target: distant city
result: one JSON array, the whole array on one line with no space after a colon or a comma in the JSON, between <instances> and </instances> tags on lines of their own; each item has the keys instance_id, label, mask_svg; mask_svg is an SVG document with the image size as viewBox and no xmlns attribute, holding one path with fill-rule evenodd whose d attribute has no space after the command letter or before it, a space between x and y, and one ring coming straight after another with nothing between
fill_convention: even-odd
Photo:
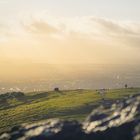
<instances>
[{"instance_id":1,"label":"distant city","mask_svg":"<svg viewBox=\"0 0 140 140\"><path fill-rule=\"evenodd\" d=\"M10 92L15 91L29 92L38 91L45 91L52 90L56 87L58 87L62 90L75 89L89 89L110 88L123 88L126 83L129 87L140 87L140 68L137 66L133 65L133 66L129 65L124 67L119 65L85 65L75 66L77 65L73 66L66 67L65 71L61 71L59 68L59 73L57 70L53 71L53 70L47 74L48 71L46 69L46 74L41 77L34 77L30 78L30 77L22 79L15 79L7 81L5 80L1 80L0 83L0 93Z\"/></svg>"}]
</instances>

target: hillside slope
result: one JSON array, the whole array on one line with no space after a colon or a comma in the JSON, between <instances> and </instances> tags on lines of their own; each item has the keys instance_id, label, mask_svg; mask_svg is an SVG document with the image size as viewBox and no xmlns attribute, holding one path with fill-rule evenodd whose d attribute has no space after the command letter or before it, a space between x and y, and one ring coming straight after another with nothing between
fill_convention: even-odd
<instances>
[{"instance_id":1,"label":"hillside slope","mask_svg":"<svg viewBox=\"0 0 140 140\"><path fill-rule=\"evenodd\" d=\"M94 140L92 139L99 140L139 140L140 138L140 94L138 94L133 96L110 103L110 106L101 106L95 109L93 109L92 113L87 117L85 121L81 122L74 120L51 119L44 121L31 124L23 124L12 128L9 132L3 133L0 137L1 140L14 140L18 139L31 140L81 140Z\"/></svg>"},{"instance_id":2,"label":"hillside slope","mask_svg":"<svg viewBox=\"0 0 140 140\"><path fill-rule=\"evenodd\" d=\"M109 106L110 104L118 99L122 99L127 96L129 95L133 95L139 93L140 93L140 89L138 88L134 88L130 89L120 89L108 90L106 95L105 97L105 101L103 102L101 97L98 92L99 91L91 90L74 90L55 92L55 91L35 93L29 93L13 96L14 94L8 95L10 94L0 95L0 132L6 131L10 129L11 127L24 123L29 123L41 121L51 118L59 118L71 120L83 120L92 110L100 105L107 105Z\"/></svg>"}]
</instances>

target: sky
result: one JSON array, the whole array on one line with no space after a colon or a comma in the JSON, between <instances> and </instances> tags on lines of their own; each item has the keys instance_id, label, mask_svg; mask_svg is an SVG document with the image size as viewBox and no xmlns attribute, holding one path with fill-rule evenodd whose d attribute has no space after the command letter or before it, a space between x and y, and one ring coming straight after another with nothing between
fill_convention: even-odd
<instances>
[{"instance_id":1,"label":"sky","mask_svg":"<svg viewBox=\"0 0 140 140\"><path fill-rule=\"evenodd\" d=\"M139 15L140 11L139 4L140 6L140 1L138 0L112 0L64 0L0 0L0 13L1 17L7 20L7 18L12 18L12 16L16 17L23 12L28 14L29 13L37 13L42 11L46 11L53 15L69 17L82 16L96 16L110 18L116 19L129 20L133 19L134 20L138 20L140 19Z\"/></svg>"},{"instance_id":2,"label":"sky","mask_svg":"<svg viewBox=\"0 0 140 140\"><path fill-rule=\"evenodd\" d=\"M4 72L8 64L42 63L55 64L87 64L91 63L98 64L102 63L103 64L139 64L140 60L140 54L139 56L140 46L140 0L0 0L0 64L3 69L2 71Z\"/></svg>"}]
</instances>

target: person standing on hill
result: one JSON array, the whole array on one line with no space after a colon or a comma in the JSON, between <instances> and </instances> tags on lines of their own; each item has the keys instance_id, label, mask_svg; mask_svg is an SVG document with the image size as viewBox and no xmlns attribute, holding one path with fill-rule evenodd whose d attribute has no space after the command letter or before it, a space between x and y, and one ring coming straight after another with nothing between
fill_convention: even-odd
<instances>
[{"instance_id":1,"label":"person standing on hill","mask_svg":"<svg viewBox=\"0 0 140 140\"><path fill-rule=\"evenodd\" d=\"M100 88L99 93L103 101L105 100L106 89L101 89Z\"/></svg>"}]
</instances>

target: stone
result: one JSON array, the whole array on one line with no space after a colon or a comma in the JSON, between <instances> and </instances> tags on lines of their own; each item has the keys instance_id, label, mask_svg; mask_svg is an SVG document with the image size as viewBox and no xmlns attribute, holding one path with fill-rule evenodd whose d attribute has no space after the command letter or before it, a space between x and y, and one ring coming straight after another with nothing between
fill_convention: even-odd
<instances>
[{"instance_id":1,"label":"stone","mask_svg":"<svg viewBox=\"0 0 140 140\"><path fill-rule=\"evenodd\" d=\"M119 100L112 102L110 102L110 107L109 105L105 106L102 106L96 109L94 109L92 113L87 117L83 123L81 123L77 121L71 121L56 119L51 119L44 122L37 123L31 124L24 124L20 126L15 127L8 132L1 135L0 136L0 140L140 140L140 94L135 95L128 98Z\"/></svg>"}]
</instances>

